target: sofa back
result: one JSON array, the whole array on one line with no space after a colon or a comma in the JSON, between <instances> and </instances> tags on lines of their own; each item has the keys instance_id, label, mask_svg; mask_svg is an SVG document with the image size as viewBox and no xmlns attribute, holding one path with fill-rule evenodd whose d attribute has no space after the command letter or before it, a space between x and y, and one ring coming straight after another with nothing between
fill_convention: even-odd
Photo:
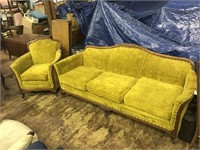
<instances>
[{"instance_id":1,"label":"sofa back","mask_svg":"<svg viewBox=\"0 0 200 150\"><path fill-rule=\"evenodd\" d=\"M184 86L186 76L189 71L193 69L194 65L193 62L188 59L184 58L180 58L161 54L153 52L147 49L137 45L131 44L120 44L120 45L100 47L101 46L89 46L85 48L83 62L85 66L92 67L120 74L132 76L138 78L145 77L165 82L179 85Z\"/></svg>"},{"instance_id":2,"label":"sofa back","mask_svg":"<svg viewBox=\"0 0 200 150\"><path fill-rule=\"evenodd\" d=\"M143 65L142 70L141 76L146 77L157 80L173 84L184 86L185 82L186 76L190 70L191 71L194 67L194 64L189 59L173 57L173 56L164 55L149 51L147 51L148 55L146 55L145 60Z\"/></svg>"},{"instance_id":3,"label":"sofa back","mask_svg":"<svg viewBox=\"0 0 200 150\"><path fill-rule=\"evenodd\" d=\"M133 47L133 45L128 44L126 45L120 45L110 46L104 47L90 46L87 47L84 52L84 56L83 60L84 66L93 67L104 70L109 71L120 74L132 76L138 78L141 76L142 67L144 62L145 57L147 53L144 51L139 47Z\"/></svg>"}]
</instances>

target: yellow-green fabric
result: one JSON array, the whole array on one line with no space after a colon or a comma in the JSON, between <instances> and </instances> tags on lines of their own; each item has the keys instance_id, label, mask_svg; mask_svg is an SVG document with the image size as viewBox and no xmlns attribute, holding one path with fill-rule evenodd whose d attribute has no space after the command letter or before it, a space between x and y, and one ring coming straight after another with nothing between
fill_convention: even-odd
<instances>
[{"instance_id":1,"label":"yellow-green fabric","mask_svg":"<svg viewBox=\"0 0 200 150\"><path fill-rule=\"evenodd\" d=\"M10 66L10 67L13 71L19 75L23 74L22 73L33 65L32 58L30 52L27 53L17 58Z\"/></svg>"},{"instance_id":2,"label":"yellow-green fabric","mask_svg":"<svg viewBox=\"0 0 200 150\"><path fill-rule=\"evenodd\" d=\"M168 58L163 58L163 57L152 54L148 54L145 59L144 64L142 70L142 76L145 77L151 78L156 80L179 85L184 86L185 80L187 74L191 68L192 67L190 63L186 61L182 61Z\"/></svg>"},{"instance_id":3,"label":"yellow-green fabric","mask_svg":"<svg viewBox=\"0 0 200 150\"><path fill-rule=\"evenodd\" d=\"M33 65L33 64L30 52L27 53L17 58L10 66L11 69L15 75L17 80L20 87L22 87L22 82L21 77L20 77L23 72ZM25 62L27 63L24 63Z\"/></svg>"},{"instance_id":4,"label":"yellow-green fabric","mask_svg":"<svg viewBox=\"0 0 200 150\"><path fill-rule=\"evenodd\" d=\"M56 63L61 57L60 45L61 45L59 41L54 40L50 39L38 39L34 41L31 41L28 45L30 52L27 53L17 58L10 66L18 82L21 92L28 91L49 90L55 91L59 86L58 78L53 67L54 63Z\"/></svg>"},{"instance_id":5,"label":"yellow-green fabric","mask_svg":"<svg viewBox=\"0 0 200 150\"><path fill-rule=\"evenodd\" d=\"M95 78L104 72L103 70L98 69L90 67L81 66L68 72L59 76L59 80L61 85L64 84L72 87L75 88L82 90L87 90L86 87L88 82Z\"/></svg>"},{"instance_id":6,"label":"yellow-green fabric","mask_svg":"<svg viewBox=\"0 0 200 150\"><path fill-rule=\"evenodd\" d=\"M194 93L194 92L197 88L197 76L194 70L190 70L187 74L186 76L183 92L177 97L176 101L180 103L184 102L190 98Z\"/></svg>"},{"instance_id":7,"label":"yellow-green fabric","mask_svg":"<svg viewBox=\"0 0 200 150\"><path fill-rule=\"evenodd\" d=\"M31 91L37 90L35 91L41 90L45 90L43 89L48 90L49 90L53 88L53 87L52 83L51 85L49 81L22 81L22 87L20 87L24 90Z\"/></svg>"},{"instance_id":8,"label":"yellow-green fabric","mask_svg":"<svg viewBox=\"0 0 200 150\"><path fill-rule=\"evenodd\" d=\"M190 70L187 75L186 78L184 87L182 93L178 96L174 102L174 106L173 106L171 118L170 123L170 125L174 127L175 125L177 112L181 105L185 102L189 103L189 102L193 96L194 92L197 88L197 77L196 73L192 70ZM186 110L188 103L183 110L182 114L181 115L181 119L182 121L182 117L183 117ZM181 123L180 121L179 128L180 128Z\"/></svg>"},{"instance_id":9,"label":"yellow-green fabric","mask_svg":"<svg viewBox=\"0 0 200 150\"><path fill-rule=\"evenodd\" d=\"M84 50L83 63L84 66L88 67L92 67L97 68L103 70L109 71L110 57L113 54L111 53L115 53L115 51L119 48L111 48L105 49L101 49L101 47L98 48L100 49L94 48L88 48Z\"/></svg>"},{"instance_id":10,"label":"yellow-green fabric","mask_svg":"<svg viewBox=\"0 0 200 150\"><path fill-rule=\"evenodd\" d=\"M54 67L58 76L59 76L78 67L83 65L83 53L78 53L78 54L67 57L61 60L55 64L54 63Z\"/></svg>"},{"instance_id":11,"label":"yellow-green fabric","mask_svg":"<svg viewBox=\"0 0 200 150\"><path fill-rule=\"evenodd\" d=\"M182 118L189 102L189 98L191 98L196 88L197 81L195 73L193 69L193 65L189 60L169 57L151 52L140 47L132 45L120 45L113 47L101 47L89 46L82 53L71 56L62 60L54 65L58 74L60 85L62 90L88 100L96 104L110 108L112 110L128 115L152 125L159 127L165 131L170 131L169 133L173 135L178 134L177 125L180 128ZM75 82L75 78L93 72L94 69L105 70L103 72L93 78L89 79L85 82L79 79ZM178 121L177 113L184 102L187 102L181 113L181 117ZM86 73L76 69L80 66L91 68ZM123 93L124 87L132 82L133 83L127 91ZM75 74L67 74L70 72L76 70ZM125 82L126 77L130 78ZM67 84L73 81L72 85ZM136 80L129 79L131 78Z\"/></svg>"},{"instance_id":12,"label":"yellow-green fabric","mask_svg":"<svg viewBox=\"0 0 200 150\"><path fill-rule=\"evenodd\" d=\"M97 95L90 93L90 92L77 89L71 87L66 85L62 85L61 88L62 90L67 91L67 92L82 98L92 102L93 103L108 107L109 108L113 110L117 111L123 114L128 115L135 118L149 123L167 130L173 130L172 126L169 125L169 120L163 119L145 112L134 108L126 105L123 103L120 104L109 100L103 97L101 97Z\"/></svg>"},{"instance_id":13,"label":"yellow-green fabric","mask_svg":"<svg viewBox=\"0 0 200 150\"><path fill-rule=\"evenodd\" d=\"M59 42L55 41L52 40L47 38L48 39L41 39L34 42L32 42L27 46L29 46L29 50L31 54L32 58L34 64L51 63L54 60L56 52L59 48Z\"/></svg>"},{"instance_id":14,"label":"yellow-green fabric","mask_svg":"<svg viewBox=\"0 0 200 150\"><path fill-rule=\"evenodd\" d=\"M122 47L118 46L120 47L115 47L113 48L109 47L106 49L100 48L102 47L96 48L87 48L84 52L84 66L92 67L96 68L101 69L115 73L121 74L124 75L128 75L137 78L141 77L141 69L142 69L145 57L147 54L146 52L138 48Z\"/></svg>"},{"instance_id":15,"label":"yellow-green fabric","mask_svg":"<svg viewBox=\"0 0 200 150\"><path fill-rule=\"evenodd\" d=\"M176 101L177 96L181 94L183 88L179 85L175 85L167 83L162 82L155 80L143 77L138 80L138 81L131 89L131 90L127 92L124 97L124 104L146 112L164 119L168 119L168 121L171 117L172 109L175 99Z\"/></svg>"},{"instance_id":16,"label":"yellow-green fabric","mask_svg":"<svg viewBox=\"0 0 200 150\"><path fill-rule=\"evenodd\" d=\"M47 64L36 64L32 66L23 73L21 75L21 79L24 81L44 81L48 80L48 73L50 68L50 64L49 63Z\"/></svg>"},{"instance_id":17,"label":"yellow-green fabric","mask_svg":"<svg viewBox=\"0 0 200 150\"><path fill-rule=\"evenodd\" d=\"M89 92L97 95L108 99L117 103L121 103L123 101L123 97L126 92L136 83L137 79L133 77L122 75L110 72L105 72L93 80L91 80L87 85L87 89Z\"/></svg>"}]
</instances>

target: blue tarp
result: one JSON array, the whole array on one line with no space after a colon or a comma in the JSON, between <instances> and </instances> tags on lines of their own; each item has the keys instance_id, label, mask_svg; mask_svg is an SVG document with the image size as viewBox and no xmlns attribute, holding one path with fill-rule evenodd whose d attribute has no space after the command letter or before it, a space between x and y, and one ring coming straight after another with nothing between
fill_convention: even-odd
<instances>
[{"instance_id":1,"label":"blue tarp","mask_svg":"<svg viewBox=\"0 0 200 150\"><path fill-rule=\"evenodd\" d=\"M109 2L102 0L100 0L92 3L82 2L75 2L71 1L58 8L58 13L62 19L62 14L66 13L60 8L62 7L67 13L70 9L74 13L86 38L85 41L85 45L97 45L102 46L109 45L113 45L121 43L135 43L142 46L157 52L160 53L189 58L195 62L199 60L200 56L200 6L199 1L195 0L182 2L178 1L168 1L170 2L162 1L159 3L153 0L150 4L154 3L154 5L144 5L144 1L138 2Z\"/></svg>"},{"instance_id":2,"label":"blue tarp","mask_svg":"<svg viewBox=\"0 0 200 150\"><path fill-rule=\"evenodd\" d=\"M182 45L198 47L200 47L200 1L198 0L194 0L190 1L171 1L166 4L161 10L159 13L153 15L153 16L146 20L146 24L154 28L160 32L166 35L172 40Z\"/></svg>"}]
</instances>

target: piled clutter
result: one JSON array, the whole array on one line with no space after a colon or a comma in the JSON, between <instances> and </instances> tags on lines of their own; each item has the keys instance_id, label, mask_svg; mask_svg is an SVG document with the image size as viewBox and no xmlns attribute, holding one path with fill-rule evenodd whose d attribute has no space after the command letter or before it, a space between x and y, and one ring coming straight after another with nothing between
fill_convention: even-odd
<instances>
[{"instance_id":1,"label":"piled clutter","mask_svg":"<svg viewBox=\"0 0 200 150\"><path fill-rule=\"evenodd\" d=\"M42 2L40 2L33 4L32 8L33 7L32 11L27 11L24 15L22 22L22 23L24 26L24 33L28 33L45 34L49 34L48 20L48 16L46 14L45 16L44 5Z\"/></svg>"},{"instance_id":2,"label":"piled clutter","mask_svg":"<svg viewBox=\"0 0 200 150\"><path fill-rule=\"evenodd\" d=\"M15 28L11 26L23 26L23 29L21 33L21 31L16 33L17 34L29 33L44 34L48 34L49 29L48 24L48 18L46 14L45 16L44 5L41 1L40 3L40 1L31 5L31 2L27 1L20 1L2 0L0 4L1 8L1 16L2 16L1 20L1 24L12 30ZM13 34L14 35L15 35L14 31Z\"/></svg>"}]
</instances>

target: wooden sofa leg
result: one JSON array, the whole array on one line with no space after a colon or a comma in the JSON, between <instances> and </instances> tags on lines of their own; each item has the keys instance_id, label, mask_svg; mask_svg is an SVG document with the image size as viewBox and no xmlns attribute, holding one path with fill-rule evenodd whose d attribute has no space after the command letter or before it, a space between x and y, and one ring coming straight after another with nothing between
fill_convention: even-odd
<instances>
[{"instance_id":1,"label":"wooden sofa leg","mask_svg":"<svg viewBox=\"0 0 200 150\"><path fill-rule=\"evenodd\" d=\"M52 92L56 94L57 98L59 96L58 92L59 94L59 89L53 89Z\"/></svg>"},{"instance_id":2,"label":"wooden sofa leg","mask_svg":"<svg viewBox=\"0 0 200 150\"><path fill-rule=\"evenodd\" d=\"M21 93L21 98L25 99L25 93L21 92L20 95Z\"/></svg>"},{"instance_id":3,"label":"wooden sofa leg","mask_svg":"<svg viewBox=\"0 0 200 150\"><path fill-rule=\"evenodd\" d=\"M61 90L60 93L62 96L63 97L65 97L69 95L69 94Z\"/></svg>"},{"instance_id":4,"label":"wooden sofa leg","mask_svg":"<svg viewBox=\"0 0 200 150\"><path fill-rule=\"evenodd\" d=\"M105 110L104 113L105 111L105 116L108 116L110 114L110 110Z\"/></svg>"},{"instance_id":5,"label":"wooden sofa leg","mask_svg":"<svg viewBox=\"0 0 200 150\"><path fill-rule=\"evenodd\" d=\"M175 137L171 137L171 143L174 144L176 143L175 139L177 138Z\"/></svg>"}]
</instances>

